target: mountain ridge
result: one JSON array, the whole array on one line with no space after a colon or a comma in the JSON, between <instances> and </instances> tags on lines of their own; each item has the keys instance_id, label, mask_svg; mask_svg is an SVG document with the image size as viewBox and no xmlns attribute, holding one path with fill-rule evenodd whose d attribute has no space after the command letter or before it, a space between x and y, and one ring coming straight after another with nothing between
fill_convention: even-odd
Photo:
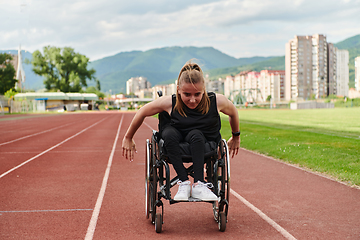
<instances>
[{"instance_id":1,"label":"mountain ridge","mask_svg":"<svg viewBox=\"0 0 360 240\"><path fill-rule=\"evenodd\" d=\"M200 65L205 73L208 74L210 79L215 79L233 74L234 75L241 71L248 70L259 71L263 69L268 69L285 70L285 56L273 56L265 57L257 56L245 58L236 58L226 54L210 46L206 47L199 47L189 46L185 47L173 46L169 47L156 48L145 51L136 50L132 51L122 52L90 62L88 67L96 69L96 77L100 80L101 86L101 91L106 93L111 89L112 93L125 92L126 81L132 77L138 77L142 76L147 78L153 86L159 84L164 84L168 82L172 82L176 79L181 68L187 61L192 59ZM354 58L360 55L360 35L356 35L334 44L338 49L347 49L349 52L349 82L350 87L354 87ZM44 87L42 77L33 74L31 64L23 64L26 75L26 81L25 85L27 89L32 89L37 90ZM22 50L23 58L27 58L31 60L32 56L30 52ZM17 50L0 50L0 53L5 52L13 54L17 54ZM88 86L95 86L94 81L88 81Z\"/></svg>"}]
</instances>

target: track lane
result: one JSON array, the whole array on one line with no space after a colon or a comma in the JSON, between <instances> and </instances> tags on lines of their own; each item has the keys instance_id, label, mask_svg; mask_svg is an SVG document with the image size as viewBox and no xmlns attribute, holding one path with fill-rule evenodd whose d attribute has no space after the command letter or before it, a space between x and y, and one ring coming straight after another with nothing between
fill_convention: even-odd
<instances>
[{"instance_id":1,"label":"track lane","mask_svg":"<svg viewBox=\"0 0 360 240\"><path fill-rule=\"evenodd\" d=\"M21 115L16 117L14 120L9 120L12 118L0 118L0 133L0 147L4 142L13 141L17 139L21 138L27 135L39 134L41 128L43 132L44 131L49 130L56 128L60 128L64 127L63 122L69 122L68 118L69 119L73 119L77 122L80 116L78 113L69 113L65 114L40 114L25 116L21 117ZM46 126L43 125L44 122L47 122Z\"/></svg>"},{"instance_id":2,"label":"track lane","mask_svg":"<svg viewBox=\"0 0 360 240\"><path fill-rule=\"evenodd\" d=\"M111 148L119 118L121 114L104 115L99 118L108 117L105 122L86 131L57 148L57 151L50 151L32 162L18 169L0 180L0 187L3 193L0 197L0 239L83 239L93 209ZM99 143L99 138L104 140Z\"/></svg>"},{"instance_id":3,"label":"track lane","mask_svg":"<svg viewBox=\"0 0 360 240\"><path fill-rule=\"evenodd\" d=\"M26 134L29 132L24 132L22 136L7 134L11 142L1 142L9 144L0 145L0 175L45 151L53 147L68 138L72 136L74 132L80 132L85 128L95 123L97 118L99 120L104 119L100 115L92 118L91 115L71 114L69 116L55 115L61 119L56 121L52 118L37 118L36 125L31 125L34 124L27 119L20 121L18 120L16 125L20 127L27 126L32 130L30 137ZM53 123L54 121L57 127L60 120L66 126L62 128L58 128L54 131L50 131L44 132L43 128L50 130L49 126L54 127ZM36 134L40 132L43 132L42 134Z\"/></svg>"}]
</instances>

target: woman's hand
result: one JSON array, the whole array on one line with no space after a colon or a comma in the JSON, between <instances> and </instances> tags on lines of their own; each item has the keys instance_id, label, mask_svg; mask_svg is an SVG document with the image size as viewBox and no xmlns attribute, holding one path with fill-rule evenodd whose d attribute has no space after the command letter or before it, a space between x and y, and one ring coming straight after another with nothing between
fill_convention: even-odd
<instances>
[{"instance_id":1,"label":"woman's hand","mask_svg":"<svg viewBox=\"0 0 360 240\"><path fill-rule=\"evenodd\" d=\"M134 154L137 153L136 149L136 145L133 139L132 138L128 138L124 137L122 144L122 155L126 157L126 159L130 158L130 161L133 161L134 157Z\"/></svg>"},{"instance_id":2,"label":"woman's hand","mask_svg":"<svg viewBox=\"0 0 360 240\"><path fill-rule=\"evenodd\" d=\"M240 141L240 136L233 136L228 140L227 145L228 143L229 153L232 158L233 156L238 154L238 152L240 145L241 139Z\"/></svg>"}]
</instances>

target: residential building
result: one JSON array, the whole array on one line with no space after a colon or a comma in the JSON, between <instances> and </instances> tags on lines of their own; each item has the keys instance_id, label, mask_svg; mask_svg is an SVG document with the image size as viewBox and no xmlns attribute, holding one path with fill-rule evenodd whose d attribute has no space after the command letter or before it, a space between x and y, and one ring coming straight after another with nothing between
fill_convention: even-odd
<instances>
[{"instance_id":1,"label":"residential building","mask_svg":"<svg viewBox=\"0 0 360 240\"><path fill-rule=\"evenodd\" d=\"M311 36L295 36L295 38L290 40L286 45L285 62L285 99L286 101L302 99L307 99L311 97L313 85L313 66L312 62L313 56L313 44Z\"/></svg>"},{"instance_id":2,"label":"residential building","mask_svg":"<svg viewBox=\"0 0 360 240\"><path fill-rule=\"evenodd\" d=\"M172 95L176 93L177 86L175 80L175 83L166 85L157 85L151 88L152 92L152 97L155 99L159 97L158 95L158 91L160 91L162 92L162 96L168 96Z\"/></svg>"},{"instance_id":3,"label":"residential building","mask_svg":"<svg viewBox=\"0 0 360 240\"><path fill-rule=\"evenodd\" d=\"M334 95L341 96L349 96L349 54L348 50L341 50L337 49L336 52L336 94Z\"/></svg>"},{"instance_id":4,"label":"residential building","mask_svg":"<svg viewBox=\"0 0 360 240\"><path fill-rule=\"evenodd\" d=\"M151 88L151 85L149 81L148 82L146 77L131 77L126 83L126 94L134 93L139 91L143 89L147 89Z\"/></svg>"},{"instance_id":5,"label":"residential building","mask_svg":"<svg viewBox=\"0 0 360 240\"><path fill-rule=\"evenodd\" d=\"M330 95L347 96L349 76L348 61L348 54L347 50L338 50L332 43L328 43L325 35L316 34L311 36L296 36L286 44L285 63L285 98L287 101L292 100L304 100L312 98L322 98Z\"/></svg>"},{"instance_id":6,"label":"residential building","mask_svg":"<svg viewBox=\"0 0 360 240\"><path fill-rule=\"evenodd\" d=\"M262 102L266 100L266 99L261 93L259 88L259 84L260 72L259 72L252 71L248 73L245 79L245 94L247 102L252 102L250 103L257 102Z\"/></svg>"},{"instance_id":7,"label":"residential building","mask_svg":"<svg viewBox=\"0 0 360 240\"><path fill-rule=\"evenodd\" d=\"M328 43L328 52L327 57L328 63L327 80L328 78L327 90L327 94L325 95L337 95L337 90L338 92L337 85L338 80L337 77L337 53L338 49L331 43Z\"/></svg>"},{"instance_id":8,"label":"residential building","mask_svg":"<svg viewBox=\"0 0 360 240\"><path fill-rule=\"evenodd\" d=\"M359 92L360 92L360 56L359 56L355 58L355 90Z\"/></svg>"},{"instance_id":9,"label":"residential building","mask_svg":"<svg viewBox=\"0 0 360 240\"><path fill-rule=\"evenodd\" d=\"M262 70L260 73L259 83L259 87L264 99L267 99L268 96L271 96L272 100L277 102L285 99L285 90L284 86L285 82L285 71L283 70Z\"/></svg>"},{"instance_id":10,"label":"residential building","mask_svg":"<svg viewBox=\"0 0 360 240\"><path fill-rule=\"evenodd\" d=\"M327 57L328 53L327 48L327 43L325 35L316 34L312 36L312 68L313 72L312 77L313 77L312 82L312 92L315 96L315 98L327 97L328 87L328 83L327 74L328 76Z\"/></svg>"},{"instance_id":11,"label":"residential building","mask_svg":"<svg viewBox=\"0 0 360 240\"><path fill-rule=\"evenodd\" d=\"M235 77L231 75L227 76L226 77L226 78L224 82L224 94L228 99L232 94L232 92L235 88L236 90L234 79L235 81Z\"/></svg>"}]
</instances>

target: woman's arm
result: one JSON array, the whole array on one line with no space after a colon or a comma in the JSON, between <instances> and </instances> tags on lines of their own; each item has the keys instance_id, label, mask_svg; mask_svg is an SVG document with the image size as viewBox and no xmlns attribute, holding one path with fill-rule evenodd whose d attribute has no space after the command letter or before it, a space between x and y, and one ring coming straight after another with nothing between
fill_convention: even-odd
<instances>
[{"instance_id":1,"label":"woman's arm","mask_svg":"<svg viewBox=\"0 0 360 240\"><path fill-rule=\"evenodd\" d=\"M240 130L239 123L239 119L238 112L234 104L223 95L221 94L216 94L217 106L219 111L229 116L229 122L233 133L239 132ZM228 141L229 152L231 156L232 157L238 154L238 152L240 145L240 136L233 136L232 134L232 136Z\"/></svg>"},{"instance_id":2,"label":"woman's arm","mask_svg":"<svg viewBox=\"0 0 360 240\"><path fill-rule=\"evenodd\" d=\"M152 116L158 113L165 111L169 112L171 111L172 103L171 96L164 96L153 101L145 105L137 111L127 131L124 136L122 144L122 155L133 160L136 149L136 145L133 139L133 137L136 132L142 124L145 118L149 116Z\"/></svg>"}]
</instances>

